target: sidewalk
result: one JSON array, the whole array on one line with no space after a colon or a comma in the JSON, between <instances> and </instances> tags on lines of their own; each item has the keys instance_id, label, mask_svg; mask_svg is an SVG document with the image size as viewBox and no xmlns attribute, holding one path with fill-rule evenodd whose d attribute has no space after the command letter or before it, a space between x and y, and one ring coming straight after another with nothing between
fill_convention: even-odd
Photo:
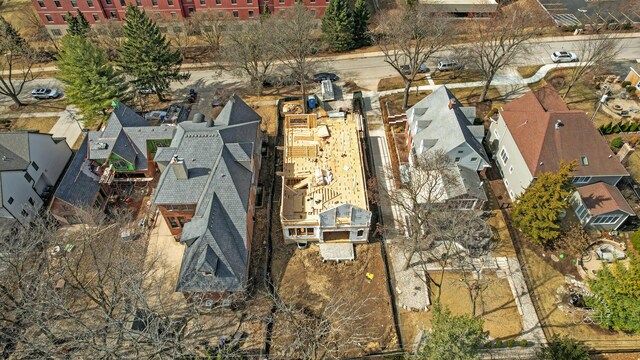
<instances>
[{"instance_id":1,"label":"sidewalk","mask_svg":"<svg viewBox=\"0 0 640 360\"><path fill-rule=\"evenodd\" d=\"M526 79L522 78L515 68L507 68L495 76L491 86L502 87L509 87L513 90L524 91L528 90L527 85L537 82L544 78L549 71L558 68L574 67L585 64L578 61L578 63L570 63L548 64L544 65L532 76ZM473 87L480 87L484 85L484 81L474 81L476 82L456 83L446 84L449 89ZM374 93L378 94L380 97L392 94L404 92L404 88L400 88L378 92L363 92L363 96L370 96ZM418 87L418 90L422 91L426 90L433 91L443 85L424 85ZM523 88L520 89L513 89L515 85ZM410 89L415 91L415 86ZM511 91L508 95L512 95Z\"/></svg>"}]
</instances>

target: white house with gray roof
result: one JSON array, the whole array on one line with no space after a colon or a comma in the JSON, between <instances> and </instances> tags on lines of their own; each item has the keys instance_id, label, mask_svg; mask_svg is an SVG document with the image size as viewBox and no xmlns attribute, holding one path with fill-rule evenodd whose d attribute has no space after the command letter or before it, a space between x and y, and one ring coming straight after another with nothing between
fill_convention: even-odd
<instances>
[{"instance_id":1,"label":"white house with gray roof","mask_svg":"<svg viewBox=\"0 0 640 360\"><path fill-rule=\"evenodd\" d=\"M72 154L69 147L64 139L55 139L49 134L42 134L35 132L9 132L0 134L0 218L4 218L2 224L9 224L15 221L20 224L27 225L32 221L51 193L53 188L62 174L64 169Z\"/></svg>"},{"instance_id":2,"label":"white house with gray roof","mask_svg":"<svg viewBox=\"0 0 640 360\"><path fill-rule=\"evenodd\" d=\"M261 117L237 96L233 95L216 118L205 122L183 122L177 126L176 134L169 147L160 148L154 159L162 171L154 200L174 236L186 246L178 279L176 289L189 297L194 294L203 295L209 298L218 298L228 293L243 291L246 286L253 229L255 196L261 160L261 134L260 127Z\"/></svg>"},{"instance_id":3,"label":"white house with gray roof","mask_svg":"<svg viewBox=\"0 0 640 360\"><path fill-rule=\"evenodd\" d=\"M446 86L442 86L407 110L406 138L409 151L409 166L416 166L417 158L441 152L447 154L454 168L452 172L459 178L455 184L442 184L443 196L448 200L456 200L462 208L475 209L481 207L487 199L478 173L489 167L490 162L482 144L484 133L484 125L474 125L476 113L475 107L463 107ZM406 173L410 179L411 169L404 172Z\"/></svg>"}]
</instances>

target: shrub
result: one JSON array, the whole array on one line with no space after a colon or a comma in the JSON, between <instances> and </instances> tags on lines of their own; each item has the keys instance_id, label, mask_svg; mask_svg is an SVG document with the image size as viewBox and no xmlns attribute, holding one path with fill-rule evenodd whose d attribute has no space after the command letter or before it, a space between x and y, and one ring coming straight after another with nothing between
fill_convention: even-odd
<instances>
[{"instance_id":1,"label":"shrub","mask_svg":"<svg viewBox=\"0 0 640 360\"><path fill-rule=\"evenodd\" d=\"M636 93L634 92L637 90L635 86L630 85L626 87L626 91L630 94Z\"/></svg>"},{"instance_id":2,"label":"shrub","mask_svg":"<svg viewBox=\"0 0 640 360\"><path fill-rule=\"evenodd\" d=\"M608 135L612 133L612 122L609 122L608 124L604 126L603 133L603 134Z\"/></svg>"},{"instance_id":3,"label":"shrub","mask_svg":"<svg viewBox=\"0 0 640 360\"><path fill-rule=\"evenodd\" d=\"M488 112L486 116L489 117L491 117L499 112L499 109L494 107L495 108L493 108Z\"/></svg>"},{"instance_id":4,"label":"shrub","mask_svg":"<svg viewBox=\"0 0 640 360\"><path fill-rule=\"evenodd\" d=\"M621 28L624 30L628 30L632 29L633 26L631 22L630 21L626 21L622 24Z\"/></svg>"},{"instance_id":5,"label":"shrub","mask_svg":"<svg viewBox=\"0 0 640 360\"><path fill-rule=\"evenodd\" d=\"M612 127L612 133L617 134L621 132L622 130L620 124L620 123L616 124Z\"/></svg>"},{"instance_id":6,"label":"shrub","mask_svg":"<svg viewBox=\"0 0 640 360\"><path fill-rule=\"evenodd\" d=\"M526 347L527 345L527 341L526 339L522 339L521 341L520 339L519 346L522 347Z\"/></svg>"},{"instance_id":7,"label":"shrub","mask_svg":"<svg viewBox=\"0 0 640 360\"><path fill-rule=\"evenodd\" d=\"M627 132L629 130L630 124L629 122L624 122L626 123L621 123L620 126L622 132Z\"/></svg>"},{"instance_id":8,"label":"shrub","mask_svg":"<svg viewBox=\"0 0 640 360\"><path fill-rule=\"evenodd\" d=\"M629 130L630 132L634 132L638 130L638 128L639 124L637 122L633 122L630 127ZM635 136L634 135L631 139L631 140L633 143L637 143L637 137Z\"/></svg>"},{"instance_id":9,"label":"shrub","mask_svg":"<svg viewBox=\"0 0 640 360\"><path fill-rule=\"evenodd\" d=\"M627 86L631 85L631 82L629 81L624 81L621 83L621 87L624 88L628 87Z\"/></svg>"},{"instance_id":10,"label":"shrub","mask_svg":"<svg viewBox=\"0 0 640 360\"><path fill-rule=\"evenodd\" d=\"M640 251L640 230L639 230L635 232L634 232L631 237L631 242L635 250Z\"/></svg>"},{"instance_id":11,"label":"shrub","mask_svg":"<svg viewBox=\"0 0 640 360\"><path fill-rule=\"evenodd\" d=\"M503 342L501 340L497 340L495 343L495 347L498 348L503 346Z\"/></svg>"},{"instance_id":12,"label":"shrub","mask_svg":"<svg viewBox=\"0 0 640 360\"><path fill-rule=\"evenodd\" d=\"M601 84L600 83L596 83L595 85L595 89L598 90L602 89L601 88Z\"/></svg>"},{"instance_id":13,"label":"shrub","mask_svg":"<svg viewBox=\"0 0 640 360\"><path fill-rule=\"evenodd\" d=\"M494 344L490 341L489 341L484 344L484 348L491 348L493 345Z\"/></svg>"},{"instance_id":14,"label":"shrub","mask_svg":"<svg viewBox=\"0 0 640 360\"><path fill-rule=\"evenodd\" d=\"M612 138L610 146L611 148L611 149L615 151L621 148L624 144L623 138L617 137L613 139Z\"/></svg>"},{"instance_id":15,"label":"shrub","mask_svg":"<svg viewBox=\"0 0 640 360\"><path fill-rule=\"evenodd\" d=\"M506 342L506 346L509 347L514 347L515 345L515 341L514 339L510 339Z\"/></svg>"}]
</instances>

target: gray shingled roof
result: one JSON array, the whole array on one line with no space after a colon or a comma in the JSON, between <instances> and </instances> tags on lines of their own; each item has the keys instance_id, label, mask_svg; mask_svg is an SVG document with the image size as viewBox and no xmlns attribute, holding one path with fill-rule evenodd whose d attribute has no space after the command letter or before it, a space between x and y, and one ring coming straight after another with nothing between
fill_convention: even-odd
<instances>
[{"instance_id":1,"label":"gray shingled roof","mask_svg":"<svg viewBox=\"0 0 640 360\"><path fill-rule=\"evenodd\" d=\"M87 158L88 152L88 137L85 137L80 147L74 156L61 181L54 195L55 197L75 206L80 207L88 206L92 204L100 188L99 177L93 173L90 168L90 162Z\"/></svg>"},{"instance_id":2,"label":"gray shingled roof","mask_svg":"<svg viewBox=\"0 0 640 360\"><path fill-rule=\"evenodd\" d=\"M228 126L243 123L250 121L261 121L260 116L244 102L241 98L234 94L233 94L221 111L215 120L215 125L224 125Z\"/></svg>"},{"instance_id":3,"label":"gray shingled roof","mask_svg":"<svg viewBox=\"0 0 640 360\"><path fill-rule=\"evenodd\" d=\"M8 132L6 133L0 133L0 171L25 170L30 163L29 140L29 136L28 132Z\"/></svg>"},{"instance_id":4,"label":"gray shingled roof","mask_svg":"<svg viewBox=\"0 0 640 360\"><path fill-rule=\"evenodd\" d=\"M453 172L458 178L458 184L451 186L447 186L445 190L449 199L455 198L461 196L467 195L477 199L486 201L487 197L483 187L482 182L477 172L462 166L457 165L453 167Z\"/></svg>"},{"instance_id":5,"label":"gray shingled roof","mask_svg":"<svg viewBox=\"0 0 640 360\"><path fill-rule=\"evenodd\" d=\"M154 161L169 161L174 154L184 160L188 173L188 179L177 179L172 167L168 165L161 175L154 200L155 204L197 204L194 216L183 228L181 241L187 244L184 254L177 285L177 291L188 292L242 291L246 284L248 261L248 251L247 216L253 176L252 169L245 164L261 154L256 152L260 117L237 97L233 97L225 107L233 118L223 122L216 120L214 126L208 128L207 123L184 122L179 124L170 147L158 152Z\"/></svg>"},{"instance_id":6,"label":"gray shingled roof","mask_svg":"<svg viewBox=\"0 0 640 360\"><path fill-rule=\"evenodd\" d=\"M108 159L113 152L135 165L137 171L147 170L148 165L147 152L148 154L147 143L148 140L172 139L175 129L174 127L166 125L156 126L152 126L134 111L121 103L117 108L113 110L105 127L102 131L89 132L89 159L98 160L103 160ZM99 149L94 146L98 143L102 143L106 144L106 149Z\"/></svg>"},{"instance_id":7,"label":"gray shingled roof","mask_svg":"<svg viewBox=\"0 0 640 360\"><path fill-rule=\"evenodd\" d=\"M474 126L473 121L475 117L475 107L461 107L459 101L445 86L441 86L432 93L417 103L407 111L407 118L411 118L415 114L414 120L410 125L410 130L412 134L417 131L412 137L417 155L422 141L427 151L439 149L449 152L465 142L482 158L488 163L489 161L482 145L478 139L479 134L484 131L481 125ZM455 105L453 109L448 108L451 100Z\"/></svg>"}]
</instances>

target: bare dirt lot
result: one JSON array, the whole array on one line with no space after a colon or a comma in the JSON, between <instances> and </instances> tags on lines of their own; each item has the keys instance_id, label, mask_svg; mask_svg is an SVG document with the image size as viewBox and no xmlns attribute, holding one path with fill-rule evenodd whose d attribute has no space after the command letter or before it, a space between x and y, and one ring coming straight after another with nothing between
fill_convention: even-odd
<instances>
[{"instance_id":1,"label":"bare dirt lot","mask_svg":"<svg viewBox=\"0 0 640 360\"><path fill-rule=\"evenodd\" d=\"M389 295L387 291L385 271L379 243L360 244L356 246L356 260L339 263L329 262L323 263L317 246L313 245L306 249L301 250L293 246L285 246L281 239L274 239L273 273L279 293L285 302L295 303L314 312L318 311L333 298L340 296L350 303L369 301L368 306L359 309L362 313L362 323L353 326L365 327L369 341L361 345L361 349L354 349L343 355L358 356L369 353L393 350L398 347L393 321ZM274 337L274 356L282 346ZM367 279L366 272L375 275L371 281ZM277 320L274 327L278 327Z\"/></svg>"},{"instance_id":2,"label":"bare dirt lot","mask_svg":"<svg viewBox=\"0 0 640 360\"><path fill-rule=\"evenodd\" d=\"M507 339L517 337L522 330L521 321L510 287L506 278L500 279L493 273L486 273L485 278L487 287L483 292L482 301L478 301L477 312L484 320L484 330L489 332L491 337L497 339ZM453 314L457 315L471 313L472 305L464 285L460 280L460 274L447 270L442 283L441 303L450 308ZM432 312L414 312L406 310L400 310L401 329L404 343L410 347L420 330L430 328ZM432 276L439 278L439 274L434 273Z\"/></svg>"}]
</instances>

